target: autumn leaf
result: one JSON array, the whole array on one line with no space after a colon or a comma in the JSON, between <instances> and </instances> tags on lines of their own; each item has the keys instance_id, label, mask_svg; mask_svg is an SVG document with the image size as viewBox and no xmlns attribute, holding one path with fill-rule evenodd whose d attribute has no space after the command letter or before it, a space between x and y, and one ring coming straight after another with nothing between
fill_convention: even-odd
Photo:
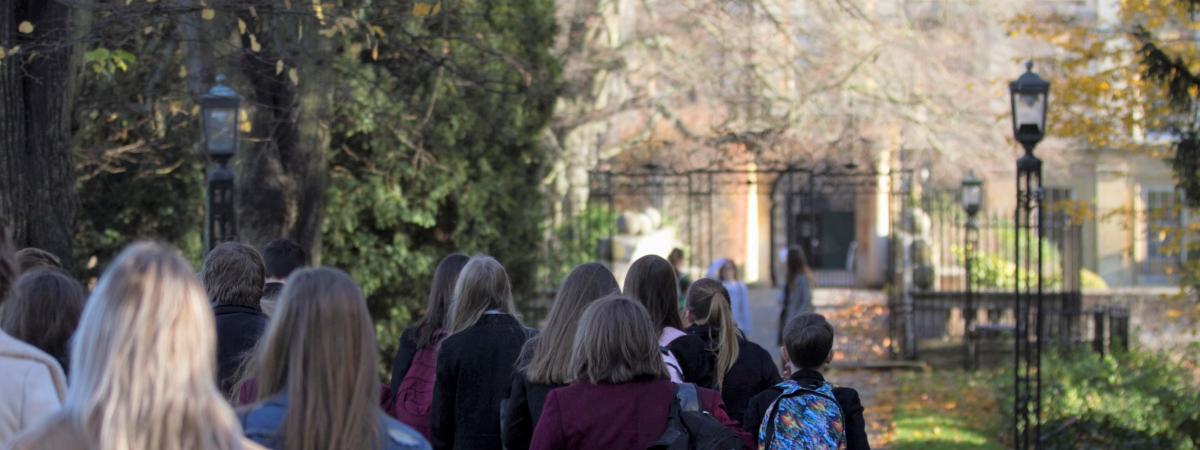
<instances>
[{"instance_id":1,"label":"autumn leaf","mask_svg":"<svg viewBox=\"0 0 1200 450\"><path fill-rule=\"evenodd\" d=\"M249 34L250 42L250 48L253 52L257 53L261 51L261 45L254 34Z\"/></svg>"},{"instance_id":2,"label":"autumn leaf","mask_svg":"<svg viewBox=\"0 0 1200 450\"><path fill-rule=\"evenodd\" d=\"M201 16L204 20L209 21L214 20L215 16L215 10L211 8L204 8L201 12Z\"/></svg>"},{"instance_id":3,"label":"autumn leaf","mask_svg":"<svg viewBox=\"0 0 1200 450\"><path fill-rule=\"evenodd\" d=\"M184 65L180 65L179 68L178 74L179 78L185 78L187 77L189 73L187 67Z\"/></svg>"},{"instance_id":4,"label":"autumn leaf","mask_svg":"<svg viewBox=\"0 0 1200 450\"><path fill-rule=\"evenodd\" d=\"M440 13L440 1L434 3L420 2L413 3L413 15L419 17L426 17Z\"/></svg>"},{"instance_id":5,"label":"autumn leaf","mask_svg":"<svg viewBox=\"0 0 1200 450\"><path fill-rule=\"evenodd\" d=\"M247 26L246 24L243 20L239 18L237 22L238 23L239 33L244 35L244 33L245 35L247 30Z\"/></svg>"},{"instance_id":6,"label":"autumn leaf","mask_svg":"<svg viewBox=\"0 0 1200 450\"><path fill-rule=\"evenodd\" d=\"M30 34L34 31L34 27L32 23L28 21L22 21L18 27L18 31L23 34Z\"/></svg>"},{"instance_id":7,"label":"autumn leaf","mask_svg":"<svg viewBox=\"0 0 1200 450\"><path fill-rule=\"evenodd\" d=\"M285 67L284 63L282 59L278 60L275 66L275 74L278 75L282 73Z\"/></svg>"},{"instance_id":8,"label":"autumn leaf","mask_svg":"<svg viewBox=\"0 0 1200 450\"><path fill-rule=\"evenodd\" d=\"M289 78L293 85L298 85L299 83L299 77L298 72L295 68L291 68L290 70L289 68L288 74Z\"/></svg>"}]
</instances>

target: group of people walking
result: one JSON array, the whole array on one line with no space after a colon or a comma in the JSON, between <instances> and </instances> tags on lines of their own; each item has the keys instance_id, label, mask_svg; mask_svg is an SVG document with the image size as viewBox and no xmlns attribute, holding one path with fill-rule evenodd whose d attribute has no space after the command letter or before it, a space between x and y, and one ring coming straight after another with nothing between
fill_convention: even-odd
<instances>
[{"instance_id":1,"label":"group of people walking","mask_svg":"<svg viewBox=\"0 0 1200 450\"><path fill-rule=\"evenodd\" d=\"M580 264L564 279L540 331L524 325L517 315L508 274L499 261L487 256L448 255L437 265L422 316L402 333L389 384L378 381L378 348L366 298L348 274L332 267L305 268L302 248L282 239L259 250L239 243L224 243L207 254L198 273L173 250L151 242L130 245L112 262L85 300L84 289L43 252L27 248L18 265L4 243L0 247L0 448L27 449L633 449L656 448L867 448L862 406L854 390L830 386L819 371L831 359L834 329L823 317L809 312L788 317L781 338L785 369L782 373L765 349L745 338L728 285L711 278L695 280L682 293L674 265L658 255L635 260L621 286L604 265Z\"/></svg>"}]
</instances>

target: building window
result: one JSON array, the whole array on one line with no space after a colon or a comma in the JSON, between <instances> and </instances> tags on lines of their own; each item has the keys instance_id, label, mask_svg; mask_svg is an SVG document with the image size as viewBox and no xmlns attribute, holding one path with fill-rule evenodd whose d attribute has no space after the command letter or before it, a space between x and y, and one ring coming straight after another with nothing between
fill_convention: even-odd
<instances>
[{"instance_id":1,"label":"building window","mask_svg":"<svg viewBox=\"0 0 1200 450\"><path fill-rule=\"evenodd\" d=\"M1145 260L1143 264L1143 273L1153 275L1171 275L1187 257L1187 244L1184 229L1187 219L1185 208L1183 208L1182 193L1172 189L1148 190L1145 195Z\"/></svg>"}]
</instances>

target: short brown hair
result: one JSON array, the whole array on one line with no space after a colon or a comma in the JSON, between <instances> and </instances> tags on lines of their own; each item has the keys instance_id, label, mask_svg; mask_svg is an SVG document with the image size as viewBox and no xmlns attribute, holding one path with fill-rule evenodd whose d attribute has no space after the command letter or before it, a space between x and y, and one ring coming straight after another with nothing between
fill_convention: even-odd
<instances>
[{"instance_id":1,"label":"short brown hair","mask_svg":"<svg viewBox=\"0 0 1200 450\"><path fill-rule=\"evenodd\" d=\"M573 352L572 365L577 381L586 381L592 383L620 384L645 376L661 379L669 378L657 339L661 330L653 325L646 310L637 300L625 296L611 295L596 301L587 307L580 318L572 348Z\"/></svg>"},{"instance_id":2,"label":"short brown hair","mask_svg":"<svg viewBox=\"0 0 1200 450\"><path fill-rule=\"evenodd\" d=\"M61 361L66 361L69 350L68 343L78 324L84 305L84 291L80 283L56 268L36 268L23 274L16 282L9 300L0 306L0 329L12 336L38 348Z\"/></svg>"},{"instance_id":3,"label":"short brown hair","mask_svg":"<svg viewBox=\"0 0 1200 450\"><path fill-rule=\"evenodd\" d=\"M201 268L201 276L208 298L220 305L235 305L259 307L265 279L265 268L261 256L253 247L235 242L226 242L217 246L206 255Z\"/></svg>"},{"instance_id":4,"label":"short brown hair","mask_svg":"<svg viewBox=\"0 0 1200 450\"><path fill-rule=\"evenodd\" d=\"M832 350L835 332L833 327L822 315L814 313L803 313L791 319L784 329L784 344L788 353L789 360L798 367L812 369L820 368L827 360Z\"/></svg>"},{"instance_id":5,"label":"short brown hair","mask_svg":"<svg viewBox=\"0 0 1200 450\"><path fill-rule=\"evenodd\" d=\"M58 269L62 269L62 264L60 259L55 255L43 249L33 247L29 247L17 251L15 255L19 266L19 270L23 273L32 269L40 267L49 267Z\"/></svg>"}]
</instances>

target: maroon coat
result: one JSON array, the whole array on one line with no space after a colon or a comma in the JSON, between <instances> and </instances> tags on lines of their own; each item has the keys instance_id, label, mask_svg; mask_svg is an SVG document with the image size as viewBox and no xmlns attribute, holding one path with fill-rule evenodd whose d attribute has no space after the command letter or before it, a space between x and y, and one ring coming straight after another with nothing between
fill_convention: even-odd
<instances>
[{"instance_id":1,"label":"maroon coat","mask_svg":"<svg viewBox=\"0 0 1200 450\"><path fill-rule=\"evenodd\" d=\"M669 380L647 380L614 385L604 384L599 385L582 382L551 391L547 397L539 420L535 428L530 450L555 450L559 449L580 450L638 449L647 447L658 439L666 429L670 405L674 397L674 387ZM736 422L729 418L718 392L700 388L698 390L702 407L728 428L734 431L750 448L753 444L751 437L741 430Z\"/></svg>"}]
</instances>

